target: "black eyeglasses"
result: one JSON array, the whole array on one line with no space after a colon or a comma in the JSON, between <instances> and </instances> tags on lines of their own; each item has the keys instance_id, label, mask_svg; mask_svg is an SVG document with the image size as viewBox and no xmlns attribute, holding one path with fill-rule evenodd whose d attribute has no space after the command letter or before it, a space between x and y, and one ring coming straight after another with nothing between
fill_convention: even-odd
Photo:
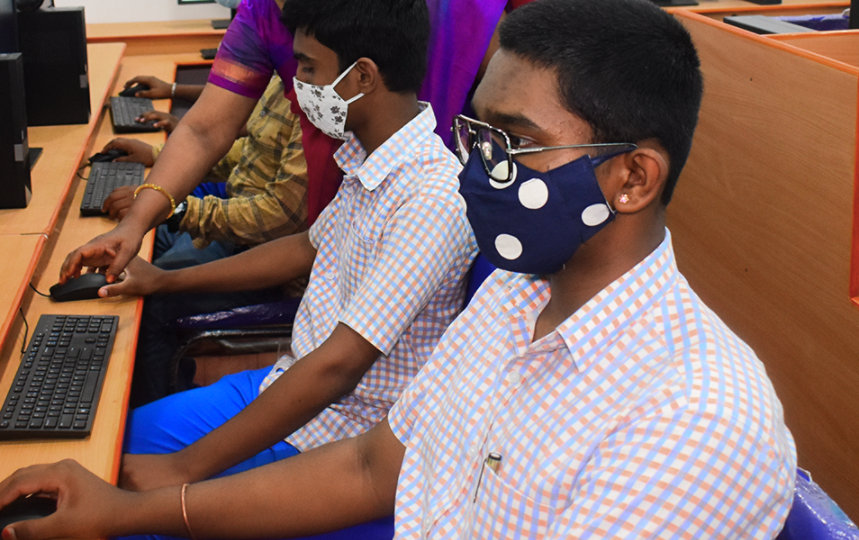
<instances>
[{"instance_id":1,"label":"black eyeglasses","mask_svg":"<svg viewBox=\"0 0 859 540\"><path fill-rule=\"evenodd\" d=\"M455 135L457 156L464 166L472 150L477 149L487 174L496 182L506 183L512 180L514 168L513 156L541 152L549 150L586 148L595 149L598 153L594 156L588 155L594 167L616 156L636 149L637 145L630 143L601 143L540 147L514 148L509 134L486 123L459 114L454 118L452 130Z\"/></svg>"}]
</instances>

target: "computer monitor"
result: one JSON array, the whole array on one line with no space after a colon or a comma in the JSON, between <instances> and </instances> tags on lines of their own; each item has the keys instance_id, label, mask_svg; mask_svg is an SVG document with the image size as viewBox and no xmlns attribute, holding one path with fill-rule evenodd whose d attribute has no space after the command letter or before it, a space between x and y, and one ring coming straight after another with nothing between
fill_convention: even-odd
<instances>
[{"instance_id":1,"label":"computer monitor","mask_svg":"<svg viewBox=\"0 0 859 540\"><path fill-rule=\"evenodd\" d=\"M215 19L211 21L213 28L218 29L224 29L228 27L233 17L235 17L236 11L235 9L231 9L231 19ZM179 5L207 4L216 3L216 0L177 0Z\"/></svg>"},{"instance_id":2,"label":"computer monitor","mask_svg":"<svg viewBox=\"0 0 859 540\"><path fill-rule=\"evenodd\" d=\"M17 18L15 6L15 0L0 0L0 54L18 52L19 48L17 22Z\"/></svg>"}]
</instances>

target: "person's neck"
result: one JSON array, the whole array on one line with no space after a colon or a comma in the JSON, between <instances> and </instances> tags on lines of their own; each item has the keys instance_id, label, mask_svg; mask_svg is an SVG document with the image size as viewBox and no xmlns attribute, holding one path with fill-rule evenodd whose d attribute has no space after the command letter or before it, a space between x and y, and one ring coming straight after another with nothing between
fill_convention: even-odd
<instances>
[{"instance_id":1,"label":"person's neck","mask_svg":"<svg viewBox=\"0 0 859 540\"><path fill-rule=\"evenodd\" d=\"M415 93L403 94L388 92L383 99L377 99L372 103L368 103L366 109L370 112L360 127L357 127L352 131L363 147L367 155L369 155L419 114L420 110Z\"/></svg>"},{"instance_id":2,"label":"person's neck","mask_svg":"<svg viewBox=\"0 0 859 540\"><path fill-rule=\"evenodd\" d=\"M560 271L548 277L550 286L551 298L538 317L533 337L535 341L548 334L607 286L634 267L656 249L664 239L665 231L664 217L649 218L649 223L619 222L625 220L645 221L645 216L619 216L617 220L593 237L589 243L582 245Z\"/></svg>"}]
</instances>

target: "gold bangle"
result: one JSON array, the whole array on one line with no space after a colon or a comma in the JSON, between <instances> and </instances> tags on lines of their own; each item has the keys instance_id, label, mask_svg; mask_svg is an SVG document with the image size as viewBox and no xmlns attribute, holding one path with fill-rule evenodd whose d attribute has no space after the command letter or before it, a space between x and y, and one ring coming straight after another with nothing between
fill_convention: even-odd
<instances>
[{"instance_id":1,"label":"gold bangle","mask_svg":"<svg viewBox=\"0 0 859 540\"><path fill-rule=\"evenodd\" d=\"M195 538L191 529L187 511L186 502L186 492L189 485L188 483L184 483L181 487L180 496L180 500L182 515L186 530L188 534L188 537L192 540Z\"/></svg>"},{"instance_id":2,"label":"gold bangle","mask_svg":"<svg viewBox=\"0 0 859 540\"><path fill-rule=\"evenodd\" d=\"M171 208L170 212L165 219L169 219L174 213L176 208L176 203L173 197L166 189L159 185L149 183L145 183L140 185L134 190L133 197L135 200L143 189L152 189L164 195L168 200L170 204Z\"/></svg>"}]
</instances>

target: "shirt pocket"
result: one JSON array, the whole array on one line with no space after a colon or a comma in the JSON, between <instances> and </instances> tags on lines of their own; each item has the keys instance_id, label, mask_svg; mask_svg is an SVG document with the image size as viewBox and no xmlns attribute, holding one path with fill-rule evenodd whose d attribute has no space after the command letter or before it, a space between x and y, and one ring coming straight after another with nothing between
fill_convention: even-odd
<instances>
[{"instance_id":1,"label":"shirt pocket","mask_svg":"<svg viewBox=\"0 0 859 540\"><path fill-rule=\"evenodd\" d=\"M472 530L468 537L473 538L543 538L552 524L563 509L540 503L528 497L507 483L488 467L484 467L483 475L473 510Z\"/></svg>"}]
</instances>

